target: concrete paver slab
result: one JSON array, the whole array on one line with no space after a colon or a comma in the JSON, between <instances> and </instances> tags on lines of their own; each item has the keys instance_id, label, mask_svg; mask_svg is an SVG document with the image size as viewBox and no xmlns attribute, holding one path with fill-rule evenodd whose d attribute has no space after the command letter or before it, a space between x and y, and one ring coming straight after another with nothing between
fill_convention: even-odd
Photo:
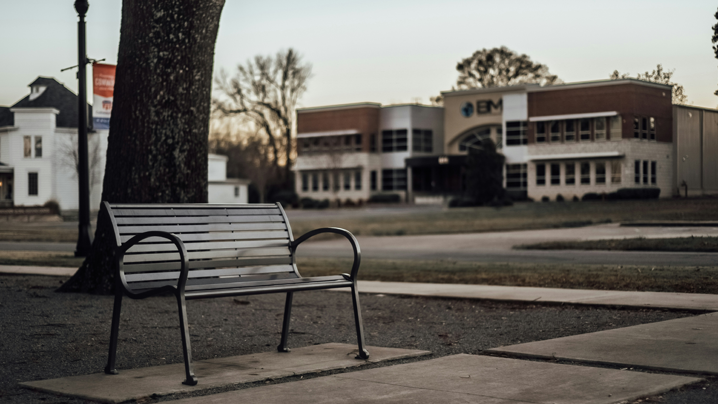
<instances>
[{"instance_id":1,"label":"concrete paver slab","mask_svg":"<svg viewBox=\"0 0 718 404\"><path fill-rule=\"evenodd\" d=\"M27 266L0 265L0 273L24 275L66 276L70 276L74 275L78 268L60 267L49 267Z\"/></svg>"},{"instance_id":2,"label":"concrete paver slab","mask_svg":"<svg viewBox=\"0 0 718 404\"><path fill-rule=\"evenodd\" d=\"M508 354L521 357L553 358L594 363L603 363L629 367L636 367L666 371L718 375L718 341L715 337L718 333L718 312L709 314L623 328L560 338L550 340L520 344L492 349L491 352Z\"/></svg>"},{"instance_id":3,"label":"concrete paver slab","mask_svg":"<svg viewBox=\"0 0 718 404\"><path fill-rule=\"evenodd\" d=\"M616 291L571 289L500 286L485 285L436 284L422 283L396 282L358 281L359 292L366 293L395 294L400 295L441 297L509 301L532 302L544 302L653 308L697 310L713 311L718 309L718 295L704 294ZM334 289L339 292L345 289Z\"/></svg>"},{"instance_id":4,"label":"concrete paver slab","mask_svg":"<svg viewBox=\"0 0 718 404\"><path fill-rule=\"evenodd\" d=\"M431 352L393 348L367 347L371 355L368 361L355 359L358 350L355 345L331 343L293 349L291 353L270 352L200 361L194 361L195 373L199 379L198 386L186 386L180 383L184 380L184 367L183 363L138 369L121 370L119 375L96 374L20 383L21 385L42 391L111 403L136 400L154 395L160 396L180 392L196 391L209 388L317 372L359 366L369 363L426 355Z\"/></svg>"},{"instance_id":5,"label":"concrete paver slab","mask_svg":"<svg viewBox=\"0 0 718 404\"><path fill-rule=\"evenodd\" d=\"M573 404L577 402L591 404L614 403L659 393L701 380L696 378L554 364L493 357L461 354L425 361L329 376L303 381L280 384L182 400L177 404L204 403L220 404L244 402L291 402L295 404L364 403L457 403L476 402L492 404L540 403Z\"/></svg>"}]
</instances>

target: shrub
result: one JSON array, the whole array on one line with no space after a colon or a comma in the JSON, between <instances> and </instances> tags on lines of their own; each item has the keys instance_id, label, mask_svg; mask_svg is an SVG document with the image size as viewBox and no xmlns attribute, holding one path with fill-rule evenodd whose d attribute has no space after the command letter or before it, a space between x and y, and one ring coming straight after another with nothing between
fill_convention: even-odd
<instances>
[{"instance_id":1,"label":"shrub","mask_svg":"<svg viewBox=\"0 0 718 404\"><path fill-rule=\"evenodd\" d=\"M307 197L303 197L299 202L302 209L316 209L318 204L319 204L319 201L312 198Z\"/></svg>"},{"instance_id":2,"label":"shrub","mask_svg":"<svg viewBox=\"0 0 718 404\"><path fill-rule=\"evenodd\" d=\"M660 194L660 188L622 188L617 191L617 195L619 199L657 199Z\"/></svg>"},{"instance_id":3,"label":"shrub","mask_svg":"<svg viewBox=\"0 0 718 404\"><path fill-rule=\"evenodd\" d=\"M579 200L578 196L574 195L572 199L573 202L578 202Z\"/></svg>"},{"instance_id":4,"label":"shrub","mask_svg":"<svg viewBox=\"0 0 718 404\"><path fill-rule=\"evenodd\" d=\"M470 198L464 197L460 197L458 198L452 198L449 202L449 206L450 208L459 207L471 207L480 206L482 205L475 200Z\"/></svg>"},{"instance_id":5,"label":"shrub","mask_svg":"<svg viewBox=\"0 0 718 404\"><path fill-rule=\"evenodd\" d=\"M374 194L369 198L368 203L401 203L401 195L393 193L381 193L379 194Z\"/></svg>"},{"instance_id":6,"label":"shrub","mask_svg":"<svg viewBox=\"0 0 718 404\"><path fill-rule=\"evenodd\" d=\"M280 202L283 206L287 206L298 207L300 203L298 195L292 191L283 190L277 192L270 197L270 202Z\"/></svg>"},{"instance_id":7,"label":"shrub","mask_svg":"<svg viewBox=\"0 0 718 404\"><path fill-rule=\"evenodd\" d=\"M60 215L60 208L59 204L56 200L52 199L46 202L43 206L49 208L51 214Z\"/></svg>"},{"instance_id":8,"label":"shrub","mask_svg":"<svg viewBox=\"0 0 718 404\"><path fill-rule=\"evenodd\" d=\"M584 201L594 201L601 200L601 196L600 195L596 193L591 192L583 195L581 199Z\"/></svg>"},{"instance_id":9,"label":"shrub","mask_svg":"<svg viewBox=\"0 0 718 404\"><path fill-rule=\"evenodd\" d=\"M560 194L558 194L555 199L558 202L562 202L564 201L564 197Z\"/></svg>"},{"instance_id":10,"label":"shrub","mask_svg":"<svg viewBox=\"0 0 718 404\"><path fill-rule=\"evenodd\" d=\"M320 201L319 201L316 207L318 209L325 209L329 207L330 203L328 199L324 199Z\"/></svg>"},{"instance_id":11,"label":"shrub","mask_svg":"<svg viewBox=\"0 0 718 404\"><path fill-rule=\"evenodd\" d=\"M550 200L551 199L547 196L543 196L541 199L542 202L549 202Z\"/></svg>"},{"instance_id":12,"label":"shrub","mask_svg":"<svg viewBox=\"0 0 718 404\"><path fill-rule=\"evenodd\" d=\"M358 205L351 199L346 199L343 205L343 206L348 207L354 207Z\"/></svg>"}]
</instances>

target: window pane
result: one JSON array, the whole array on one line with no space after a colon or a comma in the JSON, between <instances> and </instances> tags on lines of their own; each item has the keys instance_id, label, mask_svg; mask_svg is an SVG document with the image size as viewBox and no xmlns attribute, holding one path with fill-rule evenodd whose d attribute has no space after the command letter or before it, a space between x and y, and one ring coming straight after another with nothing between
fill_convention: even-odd
<instances>
[{"instance_id":1,"label":"window pane","mask_svg":"<svg viewBox=\"0 0 718 404\"><path fill-rule=\"evenodd\" d=\"M610 135L611 139L620 139L622 136L622 124L620 115L616 115L618 116L612 116L610 119Z\"/></svg>"},{"instance_id":2,"label":"window pane","mask_svg":"<svg viewBox=\"0 0 718 404\"><path fill-rule=\"evenodd\" d=\"M648 184L648 161L643 161L642 169L643 177L643 184Z\"/></svg>"},{"instance_id":3,"label":"window pane","mask_svg":"<svg viewBox=\"0 0 718 404\"><path fill-rule=\"evenodd\" d=\"M594 120L595 136L595 140L605 140L606 138L606 120L603 116Z\"/></svg>"},{"instance_id":4,"label":"window pane","mask_svg":"<svg viewBox=\"0 0 718 404\"><path fill-rule=\"evenodd\" d=\"M371 171L370 174L370 188L372 191L376 191L377 189L377 171Z\"/></svg>"},{"instance_id":5,"label":"window pane","mask_svg":"<svg viewBox=\"0 0 718 404\"><path fill-rule=\"evenodd\" d=\"M565 166L565 177L566 175L565 181L566 185L574 185L575 183L575 163L566 163Z\"/></svg>"},{"instance_id":6,"label":"window pane","mask_svg":"<svg viewBox=\"0 0 718 404\"><path fill-rule=\"evenodd\" d=\"M360 171L356 171L355 174L355 190L361 190L362 188L362 172Z\"/></svg>"},{"instance_id":7,"label":"window pane","mask_svg":"<svg viewBox=\"0 0 718 404\"><path fill-rule=\"evenodd\" d=\"M605 163L603 162L596 162L595 164L596 176L596 183L599 184L605 184L606 182L606 170Z\"/></svg>"},{"instance_id":8,"label":"window pane","mask_svg":"<svg viewBox=\"0 0 718 404\"><path fill-rule=\"evenodd\" d=\"M560 164L551 164L551 185L560 185Z\"/></svg>"},{"instance_id":9,"label":"window pane","mask_svg":"<svg viewBox=\"0 0 718 404\"><path fill-rule=\"evenodd\" d=\"M506 166L506 188L514 190L525 190L527 186L527 175L526 164L510 164Z\"/></svg>"},{"instance_id":10,"label":"window pane","mask_svg":"<svg viewBox=\"0 0 718 404\"><path fill-rule=\"evenodd\" d=\"M319 174L315 173L313 174L312 175L312 191L318 191L319 187L318 175Z\"/></svg>"},{"instance_id":11,"label":"window pane","mask_svg":"<svg viewBox=\"0 0 718 404\"><path fill-rule=\"evenodd\" d=\"M640 184L640 169L641 167L640 160L635 160L634 165L634 181L636 184Z\"/></svg>"},{"instance_id":12,"label":"window pane","mask_svg":"<svg viewBox=\"0 0 718 404\"><path fill-rule=\"evenodd\" d=\"M412 151L417 152L421 152L422 150L422 139L423 141L422 135L422 131L419 129L413 129L412 132Z\"/></svg>"},{"instance_id":13,"label":"window pane","mask_svg":"<svg viewBox=\"0 0 718 404\"><path fill-rule=\"evenodd\" d=\"M301 182L301 187L302 191L308 191L309 187L308 174L304 173L302 173L301 178L302 184Z\"/></svg>"},{"instance_id":14,"label":"window pane","mask_svg":"<svg viewBox=\"0 0 718 404\"><path fill-rule=\"evenodd\" d=\"M406 151L408 150L407 145L408 140L407 139L407 135L408 131L406 129L402 129L400 130L396 130L395 133L395 151Z\"/></svg>"},{"instance_id":15,"label":"window pane","mask_svg":"<svg viewBox=\"0 0 718 404\"><path fill-rule=\"evenodd\" d=\"M32 148L31 141L31 137L29 136L25 136L24 135L23 140L24 157L28 158L31 157L31 146Z\"/></svg>"},{"instance_id":16,"label":"window pane","mask_svg":"<svg viewBox=\"0 0 718 404\"><path fill-rule=\"evenodd\" d=\"M652 161L651 164L651 184L656 185L657 178L657 163L656 161Z\"/></svg>"},{"instance_id":17,"label":"window pane","mask_svg":"<svg viewBox=\"0 0 718 404\"><path fill-rule=\"evenodd\" d=\"M429 153L433 152L433 134L432 130L424 130L423 133L423 152L427 152Z\"/></svg>"},{"instance_id":18,"label":"window pane","mask_svg":"<svg viewBox=\"0 0 718 404\"><path fill-rule=\"evenodd\" d=\"M580 175L581 173L581 184L584 185L590 185L590 163L581 163L580 170L581 170Z\"/></svg>"},{"instance_id":19,"label":"window pane","mask_svg":"<svg viewBox=\"0 0 718 404\"><path fill-rule=\"evenodd\" d=\"M541 143L546 141L546 127L545 122L536 122L536 141L537 143Z\"/></svg>"},{"instance_id":20,"label":"window pane","mask_svg":"<svg viewBox=\"0 0 718 404\"><path fill-rule=\"evenodd\" d=\"M580 135L579 140L584 141L590 140L590 132L591 128L590 127L590 122L592 122L588 119L582 119L578 122L580 122Z\"/></svg>"},{"instance_id":21,"label":"window pane","mask_svg":"<svg viewBox=\"0 0 718 404\"><path fill-rule=\"evenodd\" d=\"M527 144L526 131L527 125L525 121L514 121L506 123L507 130L506 131L506 142L507 146L523 145Z\"/></svg>"},{"instance_id":22,"label":"window pane","mask_svg":"<svg viewBox=\"0 0 718 404\"><path fill-rule=\"evenodd\" d=\"M28 195L31 196L37 196L38 194L38 173L28 173Z\"/></svg>"},{"instance_id":23,"label":"window pane","mask_svg":"<svg viewBox=\"0 0 718 404\"><path fill-rule=\"evenodd\" d=\"M561 137L561 128L560 121L552 121L550 125L550 138L551 142L559 142Z\"/></svg>"},{"instance_id":24,"label":"window pane","mask_svg":"<svg viewBox=\"0 0 718 404\"><path fill-rule=\"evenodd\" d=\"M391 152L394 150L393 141L393 131L389 130L386 130L382 131L382 152Z\"/></svg>"},{"instance_id":25,"label":"window pane","mask_svg":"<svg viewBox=\"0 0 718 404\"><path fill-rule=\"evenodd\" d=\"M537 164L536 167L536 184L537 186L541 185L545 185L546 181L545 174L546 169L545 164Z\"/></svg>"},{"instance_id":26,"label":"window pane","mask_svg":"<svg viewBox=\"0 0 718 404\"><path fill-rule=\"evenodd\" d=\"M328 173L324 172L323 174L322 172L322 190L324 191L328 191L329 189L329 177Z\"/></svg>"},{"instance_id":27,"label":"window pane","mask_svg":"<svg viewBox=\"0 0 718 404\"><path fill-rule=\"evenodd\" d=\"M575 139L575 121L573 120L567 120L564 122L565 128L565 135L564 137L566 141L574 141Z\"/></svg>"},{"instance_id":28,"label":"window pane","mask_svg":"<svg viewBox=\"0 0 718 404\"><path fill-rule=\"evenodd\" d=\"M35 139L35 158L41 158L42 156L42 136L36 136Z\"/></svg>"},{"instance_id":29,"label":"window pane","mask_svg":"<svg viewBox=\"0 0 718 404\"><path fill-rule=\"evenodd\" d=\"M640 138L639 122L639 118L638 117L634 117L634 125L633 123L634 129L634 138Z\"/></svg>"},{"instance_id":30,"label":"window pane","mask_svg":"<svg viewBox=\"0 0 718 404\"><path fill-rule=\"evenodd\" d=\"M611 164L611 183L614 184L620 184L621 182L621 174L622 166L620 161L612 161Z\"/></svg>"}]
</instances>

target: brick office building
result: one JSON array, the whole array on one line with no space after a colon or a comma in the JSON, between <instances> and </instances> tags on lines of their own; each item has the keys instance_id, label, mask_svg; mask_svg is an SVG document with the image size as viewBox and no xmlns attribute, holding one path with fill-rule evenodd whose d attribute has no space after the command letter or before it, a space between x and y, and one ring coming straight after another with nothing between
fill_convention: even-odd
<instances>
[{"instance_id":1,"label":"brick office building","mask_svg":"<svg viewBox=\"0 0 718 404\"><path fill-rule=\"evenodd\" d=\"M718 192L718 164L711 163L718 150L718 111L707 109L671 105L671 86L630 79L622 79L546 86L526 85L444 92L444 107L405 106L382 107L378 104L360 104L300 110L298 114L298 131L297 190L302 195L325 191L324 197L330 197L332 184L348 179L346 172L359 167L365 168L363 176L369 176L371 187L350 195L357 198L365 198L372 192L400 192L409 201L440 201L461 194L465 186L464 163L469 149L490 138L505 157L504 186L515 197L556 199L558 195L568 199L590 193L607 194L622 188L659 188L661 197L671 197L684 182L692 194ZM330 174L309 174L320 167L335 167L316 137L327 135L345 136L369 133L359 140L361 147L334 156L344 172L335 182ZM354 190L345 180L339 190ZM422 133L430 133L430 142L422 141ZM399 115L408 117L403 121L395 119Z\"/></svg>"}]
</instances>

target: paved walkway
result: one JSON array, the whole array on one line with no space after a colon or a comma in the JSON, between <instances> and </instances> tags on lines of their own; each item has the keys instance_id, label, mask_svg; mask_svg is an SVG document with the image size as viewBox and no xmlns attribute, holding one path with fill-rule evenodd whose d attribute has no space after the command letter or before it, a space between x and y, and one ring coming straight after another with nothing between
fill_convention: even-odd
<instances>
[{"instance_id":1,"label":"paved walkway","mask_svg":"<svg viewBox=\"0 0 718 404\"><path fill-rule=\"evenodd\" d=\"M718 314L711 313L692 317L492 349L489 353L507 355L512 358L477 355L457 355L406 364L357 371L299 381L232 391L226 393L183 399L181 403L290 402L300 403L395 403L478 402L494 404L523 403L582 403L609 404L657 394L699 381L695 376L718 373L714 358L718 355L718 344L714 337L718 329ZM554 289L489 286L376 282L360 281L359 288L361 292L507 301L542 302L718 311L718 295ZM260 354L206 361L197 369L205 374L206 387L228 386L243 382L359 365L346 354L355 347L329 343L337 351L325 358L315 351L323 346L299 348L290 364L280 366L272 359L282 354ZM26 383L33 388L112 402L189 390L180 384L182 365L176 364L165 370L156 367L123 372L127 377L92 375ZM0 266L0 273L40 275L67 275L75 269ZM383 359L426 354L407 350L388 350L382 358L382 348L371 348ZM585 366L523 360L527 358L565 359ZM631 369L650 369L686 375L644 373ZM119 383L134 383L132 388L109 386L108 380ZM612 364L622 370L592 367L595 363Z\"/></svg>"}]
</instances>

